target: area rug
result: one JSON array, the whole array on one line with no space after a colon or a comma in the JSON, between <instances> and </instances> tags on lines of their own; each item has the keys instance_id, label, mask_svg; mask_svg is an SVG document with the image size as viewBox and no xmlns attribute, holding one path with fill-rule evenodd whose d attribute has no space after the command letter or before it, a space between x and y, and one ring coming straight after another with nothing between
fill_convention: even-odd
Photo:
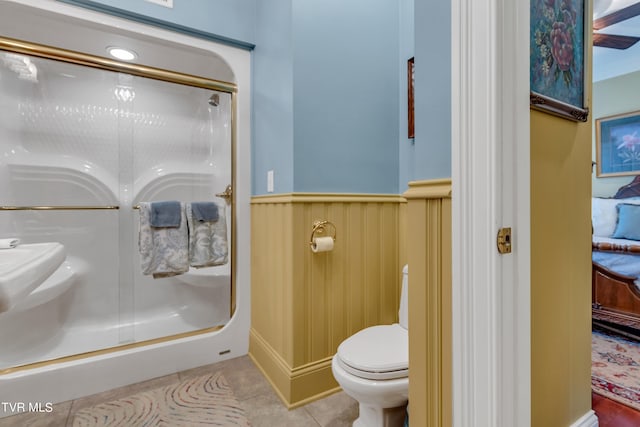
<instances>
[{"instance_id":1,"label":"area rug","mask_svg":"<svg viewBox=\"0 0 640 427\"><path fill-rule=\"evenodd\" d=\"M592 335L592 391L628 406L640 410L640 343L636 342L609 333L593 330Z\"/></svg>"},{"instance_id":2,"label":"area rug","mask_svg":"<svg viewBox=\"0 0 640 427\"><path fill-rule=\"evenodd\" d=\"M222 374L216 374L197 377L172 386L168 386L140 393L114 401L97 405L78 411L74 416L73 427L89 426L94 427L118 426L125 427L149 427L156 426L179 427L214 426L250 426L244 412Z\"/></svg>"}]
</instances>

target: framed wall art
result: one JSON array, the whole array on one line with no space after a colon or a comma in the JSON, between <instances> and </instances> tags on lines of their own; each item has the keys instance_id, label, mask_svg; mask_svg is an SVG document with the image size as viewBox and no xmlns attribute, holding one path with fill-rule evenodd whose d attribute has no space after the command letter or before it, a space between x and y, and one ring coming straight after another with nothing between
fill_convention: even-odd
<instances>
[{"instance_id":1,"label":"framed wall art","mask_svg":"<svg viewBox=\"0 0 640 427\"><path fill-rule=\"evenodd\" d=\"M586 105L585 86L586 36L585 29L586 16L585 0L531 0L530 29L530 104L532 108L560 116L571 120L585 122L588 117L588 109Z\"/></svg>"},{"instance_id":2,"label":"framed wall art","mask_svg":"<svg viewBox=\"0 0 640 427\"><path fill-rule=\"evenodd\" d=\"M636 175L640 175L640 111L596 119L596 173L597 177Z\"/></svg>"},{"instance_id":3,"label":"framed wall art","mask_svg":"<svg viewBox=\"0 0 640 427\"><path fill-rule=\"evenodd\" d=\"M414 56L407 61L408 98L408 138L414 138L415 136L414 107L414 82L415 78L414 61Z\"/></svg>"}]
</instances>

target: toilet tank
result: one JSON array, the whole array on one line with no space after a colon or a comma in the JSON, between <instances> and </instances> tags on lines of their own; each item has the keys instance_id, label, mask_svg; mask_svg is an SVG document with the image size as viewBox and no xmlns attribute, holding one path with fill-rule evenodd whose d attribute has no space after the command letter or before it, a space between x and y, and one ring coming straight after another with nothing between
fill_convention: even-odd
<instances>
[{"instance_id":1,"label":"toilet tank","mask_svg":"<svg viewBox=\"0 0 640 427\"><path fill-rule=\"evenodd\" d=\"M406 329L408 329L408 265L405 265L403 268L401 292L399 310L399 324Z\"/></svg>"}]
</instances>

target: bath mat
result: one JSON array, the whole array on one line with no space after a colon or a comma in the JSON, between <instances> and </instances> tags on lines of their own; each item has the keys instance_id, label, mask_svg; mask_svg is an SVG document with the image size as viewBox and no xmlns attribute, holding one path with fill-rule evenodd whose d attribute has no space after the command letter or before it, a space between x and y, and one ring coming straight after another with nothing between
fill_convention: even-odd
<instances>
[{"instance_id":1,"label":"bath mat","mask_svg":"<svg viewBox=\"0 0 640 427\"><path fill-rule=\"evenodd\" d=\"M104 427L108 426L135 427L169 426L175 427L218 426L251 426L221 372L190 379L178 384L143 392L111 402L100 404L78 411L75 415L72 426L77 427Z\"/></svg>"},{"instance_id":2,"label":"bath mat","mask_svg":"<svg viewBox=\"0 0 640 427\"><path fill-rule=\"evenodd\" d=\"M633 408L640 410L640 343L636 342L609 333L593 330L592 335L592 388L594 392Z\"/></svg>"}]
</instances>

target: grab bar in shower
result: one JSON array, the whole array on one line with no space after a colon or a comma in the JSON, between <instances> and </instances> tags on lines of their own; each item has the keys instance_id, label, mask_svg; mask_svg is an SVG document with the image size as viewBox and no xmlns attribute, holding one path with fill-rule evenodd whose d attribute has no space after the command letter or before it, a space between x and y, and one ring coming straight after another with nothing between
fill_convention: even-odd
<instances>
[{"instance_id":1,"label":"grab bar in shower","mask_svg":"<svg viewBox=\"0 0 640 427\"><path fill-rule=\"evenodd\" d=\"M43 210L118 210L120 206L79 206L68 206L0 206L0 211L4 211Z\"/></svg>"}]
</instances>

